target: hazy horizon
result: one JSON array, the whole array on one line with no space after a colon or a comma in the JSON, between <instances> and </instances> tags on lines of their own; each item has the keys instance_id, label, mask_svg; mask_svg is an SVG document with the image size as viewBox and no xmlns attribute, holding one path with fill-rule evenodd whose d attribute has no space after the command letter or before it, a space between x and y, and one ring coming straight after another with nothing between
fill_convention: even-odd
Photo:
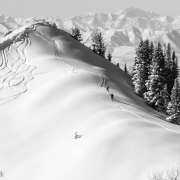
<instances>
[{"instance_id":1,"label":"hazy horizon","mask_svg":"<svg viewBox=\"0 0 180 180\"><path fill-rule=\"evenodd\" d=\"M81 15L90 12L114 13L122 9L131 7L138 8L143 10L150 11L162 15L168 15L175 18L175 17L180 16L180 12L179 8L180 4L180 1L176 0L150 0L152 1L146 0L129 0L125 1L121 0L112 0L105 3L103 0L79 0L75 1L71 0L67 1L68 0L53 0L49 1L39 0L37 1L33 0L24 2L24 0L16 0L15 2L11 0L2 0L0 8L0 13L7 16L27 18L28 17L48 17L64 19L65 18L69 18L76 15Z\"/></svg>"}]
</instances>

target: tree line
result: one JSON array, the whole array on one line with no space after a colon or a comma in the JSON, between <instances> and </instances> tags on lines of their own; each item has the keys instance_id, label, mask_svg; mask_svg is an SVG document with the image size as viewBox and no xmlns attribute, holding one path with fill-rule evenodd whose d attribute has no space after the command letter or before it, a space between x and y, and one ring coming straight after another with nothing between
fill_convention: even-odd
<instances>
[{"instance_id":1,"label":"tree line","mask_svg":"<svg viewBox=\"0 0 180 180\"><path fill-rule=\"evenodd\" d=\"M107 57L105 57L106 51L107 46L105 44L102 33L101 31L97 29L92 35L92 42L90 47L89 47L93 52L97 54L103 58L105 58L111 62L112 60L112 56L109 52L107 55ZM72 28L72 32L71 37L72 37L77 40L81 42L83 41L81 33L79 29L80 28L74 27L76 28ZM128 72L126 65L125 63L124 68L124 70L127 74ZM119 63L117 63L118 68L119 67Z\"/></svg>"},{"instance_id":2,"label":"tree line","mask_svg":"<svg viewBox=\"0 0 180 180\"><path fill-rule=\"evenodd\" d=\"M174 50L173 52L169 43L163 47L159 41L156 46L151 42L147 38L145 41L141 40L136 50L136 54L135 61L133 67L132 78L134 86L134 90L137 95L146 99L147 103L156 110L169 116L167 119L169 122L180 125L180 87L179 76L178 59Z\"/></svg>"},{"instance_id":3,"label":"tree line","mask_svg":"<svg viewBox=\"0 0 180 180\"><path fill-rule=\"evenodd\" d=\"M136 55L132 73L132 78L134 86L134 90L137 95L146 99L147 103L156 110L169 116L167 119L169 122L180 125L180 85L179 76L178 59L176 55L175 51L172 51L170 43L166 45L162 46L160 42L155 45L147 39L145 41L141 40L136 50ZM106 46L104 42L103 37L101 31L96 30L92 36L92 41L91 48L93 52L99 55L103 58L105 58ZM72 31L72 37L77 40L81 42L82 41L82 37L79 29L75 27ZM112 57L110 52L107 57L110 62ZM127 74L128 72L127 67L125 63L124 70ZM119 63L116 65L119 66Z\"/></svg>"}]
</instances>

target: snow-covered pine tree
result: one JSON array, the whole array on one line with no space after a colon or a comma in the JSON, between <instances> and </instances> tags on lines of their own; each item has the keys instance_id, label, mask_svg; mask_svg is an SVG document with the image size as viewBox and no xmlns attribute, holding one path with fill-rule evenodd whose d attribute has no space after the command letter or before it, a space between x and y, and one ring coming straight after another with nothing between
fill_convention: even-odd
<instances>
[{"instance_id":1,"label":"snow-covered pine tree","mask_svg":"<svg viewBox=\"0 0 180 180\"><path fill-rule=\"evenodd\" d=\"M180 107L179 106L177 107L178 104L180 104L180 83L178 78L176 78L174 84L171 94L171 100L168 105L167 112L170 116L171 115L175 113L177 108L179 110L180 110Z\"/></svg>"},{"instance_id":2,"label":"snow-covered pine tree","mask_svg":"<svg viewBox=\"0 0 180 180\"><path fill-rule=\"evenodd\" d=\"M146 85L145 87L145 82L147 81L151 71L152 57L152 56L154 49L153 43L150 44L149 40L147 38L145 41L141 40L137 49L136 48L136 53L135 62L133 68L133 74L132 72L133 77L132 78L136 94L142 97L143 97L143 95L147 90ZM139 78L141 79L138 79Z\"/></svg>"},{"instance_id":3,"label":"snow-covered pine tree","mask_svg":"<svg viewBox=\"0 0 180 180\"><path fill-rule=\"evenodd\" d=\"M72 29L72 37L77 40L81 42L82 41L82 37L80 31L77 27L73 28Z\"/></svg>"},{"instance_id":4,"label":"snow-covered pine tree","mask_svg":"<svg viewBox=\"0 0 180 180\"><path fill-rule=\"evenodd\" d=\"M165 60L161 44L159 43L158 43L154 51L153 58L153 60L151 74L146 82L147 92L144 93L144 97L151 106L152 106L156 109L160 110L161 107L157 105L160 103L157 103L162 93L166 83L164 68L165 70Z\"/></svg>"},{"instance_id":5,"label":"snow-covered pine tree","mask_svg":"<svg viewBox=\"0 0 180 180\"><path fill-rule=\"evenodd\" d=\"M141 64L138 64L137 67L138 70L136 76L137 74L137 77L136 84L134 84L135 86L135 90L136 94L137 94L142 97L143 97L143 95L146 91L145 79L144 72L145 67L144 69L144 63Z\"/></svg>"},{"instance_id":6,"label":"snow-covered pine tree","mask_svg":"<svg viewBox=\"0 0 180 180\"><path fill-rule=\"evenodd\" d=\"M107 57L107 58L111 63L112 55L109 53Z\"/></svg>"},{"instance_id":7,"label":"snow-covered pine tree","mask_svg":"<svg viewBox=\"0 0 180 180\"><path fill-rule=\"evenodd\" d=\"M143 42L142 38L136 50L136 54L135 61L133 67L132 78L134 86L134 90L136 94L142 97L143 97L143 95L146 91L145 83L144 72L144 51L143 47L144 45L144 40ZM144 83L144 87L143 85Z\"/></svg>"},{"instance_id":8,"label":"snow-covered pine tree","mask_svg":"<svg viewBox=\"0 0 180 180\"><path fill-rule=\"evenodd\" d=\"M92 43L93 51L97 54L104 58L105 57L106 47L105 43L104 42L102 34L99 30L96 30L92 36Z\"/></svg>"},{"instance_id":9,"label":"snow-covered pine tree","mask_svg":"<svg viewBox=\"0 0 180 180\"><path fill-rule=\"evenodd\" d=\"M165 119L168 121L173 124L175 124L180 125L180 111L177 111L177 112Z\"/></svg>"},{"instance_id":10,"label":"snow-covered pine tree","mask_svg":"<svg viewBox=\"0 0 180 180\"><path fill-rule=\"evenodd\" d=\"M173 73L172 68L173 64L172 59L172 55L170 43L169 42L165 50L165 54L166 66L166 74L167 86L167 90L170 95L174 84Z\"/></svg>"},{"instance_id":11,"label":"snow-covered pine tree","mask_svg":"<svg viewBox=\"0 0 180 180\"><path fill-rule=\"evenodd\" d=\"M172 56L172 72L173 76L172 74L172 79L174 82L176 78L179 77L179 70L178 63L178 59L175 53L175 51L173 51Z\"/></svg>"},{"instance_id":12,"label":"snow-covered pine tree","mask_svg":"<svg viewBox=\"0 0 180 180\"><path fill-rule=\"evenodd\" d=\"M152 69L151 70L153 59L154 49L154 45L152 41L149 46L149 59L150 65L148 73L149 74L148 77L151 73Z\"/></svg>"},{"instance_id":13,"label":"snow-covered pine tree","mask_svg":"<svg viewBox=\"0 0 180 180\"><path fill-rule=\"evenodd\" d=\"M161 90L157 99L155 106L157 111L162 112L160 113L168 114L166 113L168 105L168 104L170 100L170 96L168 92L167 91L167 85L165 85L163 90Z\"/></svg>"},{"instance_id":14,"label":"snow-covered pine tree","mask_svg":"<svg viewBox=\"0 0 180 180\"><path fill-rule=\"evenodd\" d=\"M176 78L174 84L171 94L171 100L168 105L167 109L167 113L170 115L167 119L169 122L180 125L180 83L178 78Z\"/></svg>"},{"instance_id":15,"label":"snow-covered pine tree","mask_svg":"<svg viewBox=\"0 0 180 180\"><path fill-rule=\"evenodd\" d=\"M143 49L143 53L144 69L144 77L146 82L148 79L149 74L150 76L150 68L152 63L152 59L153 49L154 48L153 43L151 45L148 39L147 38L144 42Z\"/></svg>"}]
</instances>

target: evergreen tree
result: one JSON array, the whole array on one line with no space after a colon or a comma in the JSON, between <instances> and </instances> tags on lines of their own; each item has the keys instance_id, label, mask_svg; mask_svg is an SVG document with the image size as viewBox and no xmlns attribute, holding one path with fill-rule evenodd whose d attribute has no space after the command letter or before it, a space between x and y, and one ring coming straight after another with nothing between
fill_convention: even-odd
<instances>
[{"instance_id":1,"label":"evergreen tree","mask_svg":"<svg viewBox=\"0 0 180 180\"><path fill-rule=\"evenodd\" d=\"M155 109L159 110L161 108L159 105L159 99L162 95L162 93L166 83L165 75L164 71L165 67L165 60L161 44L159 42L156 47L153 56L153 60L151 74L146 82L147 92L144 93L144 98L147 100L148 104L149 104L156 108Z\"/></svg>"},{"instance_id":2,"label":"evergreen tree","mask_svg":"<svg viewBox=\"0 0 180 180\"><path fill-rule=\"evenodd\" d=\"M135 62L133 67L132 78L135 90L135 91L139 96L143 96L143 95L147 90L146 85L145 87L145 82L147 81L151 71L152 60L154 49L153 43L150 44L149 40L147 38L145 41L141 40L137 49L136 48L136 53Z\"/></svg>"},{"instance_id":3,"label":"evergreen tree","mask_svg":"<svg viewBox=\"0 0 180 180\"><path fill-rule=\"evenodd\" d=\"M109 53L107 57L107 58L111 63L112 55Z\"/></svg>"},{"instance_id":4,"label":"evergreen tree","mask_svg":"<svg viewBox=\"0 0 180 180\"><path fill-rule=\"evenodd\" d=\"M143 89L142 87L143 91L141 89L140 91L141 85L142 84L138 78L141 76L140 73L142 74L142 70L140 69L144 66L142 66L143 62L143 49L144 43L142 39L141 40L136 50L136 55L133 67L132 78L134 86L134 90L136 94L142 97L144 92L144 87ZM145 79L144 82L145 84Z\"/></svg>"},{"instance_id":5,"label":"evergreen tree","mask_svg":"<svg viewBox=\"0 0 180 180\"><path fill-rule=\"evenodd\" d=\"M180 125L180 83L178 79L179 78L176 78L174 84L171 95L171 100L168 105L167 112L167 113L171 116L167 118L168 121L172 123Z\"/></svg>"},{"instance_id":6,"label":"evergreen tree","mask_svg":"<svg viewBox=\"0 0 180 180\"><path fill-rule=\"evenodd\" d=\"M170 96L168 92L167 91L167 85L165 85L163 90L161 90L158 97L157 96L157 100L155 104L156 110L162 113L166 114L166 109L167 111L168 104L170 100Z\"/></svg>"},{"instance_id":7,"label":"evergreen tree","mask_svg":"<svg viewBox=\"0 0 180 180\"><path fill-rule=\"evenodd\" d=\"M81 42L82 40L81 34L79 29L76 27L74 28L72 28L72 37L77 40Z\"/></svg>"},{"instance_id":8,"label":"evergreen tree","mask_svg":"<svg viewBox=\"0 0 180 180\"><path fill-rule=\"evenodd\" d=\"M152 57L154 49L153 43L150 44L149 40L147 38L144 42L143 49L143 53L144 69L144 77L146 82L148 79L149 74L150 76L151 71L150 66L151 68L152 61L153 55Z\"/></svg>"},{"instance_id":9,"label":"evergreen tree","mask_svg":"<svg viewBox=\"0 0 180 180\"><path fill-rule=\"evenodd\" d=\"M125 62L124 69L124 70L128 75L128 72L127 67Z\"/></svg>"},{"instance_id":10,"label":"evergreen tree","mask_svg":"<svg viewBox=\"0 0 180 180\"><path fill-rule=\"evenodd\" d=\"M175 52L173 50L172 57L172 72L173 76L172 74L172 80L175 81L175 80L179 75L178 61L178 57L177 59Z\"/></svg>"},{"instance_id":11,"label":"evergreen tree","mask_svg":"<svg viewBox=\"0 0 180 180\"><path fill-rule=\"evenodd\" d=\"M154 46L153 42L151 42L149 48L149 58L150 62L148 74L150 75L152 70L151 67L152 67L153 59L154 50Z\"/></svg>"},{"instance_id":12,"label":"evergreen tree","mask_svg":"<svg viewBox=\"0 0 180 180\"><path fill-rule=\"evenodd\" d=\"M146 91L145 79L144 72L145 67L144 69L144 63L141 64L138 64L137 67L138 70L136 75L137 79L134 84L135 86L135 93L140 96L143 97L143 95Z\"/></svg>"},{"instance_id":13,"label":"evergreen tree","mask_svg":"<svg viewBox=\"0 0 180 180\"><path fill-rule=\"evenodd\" d=\"M176 78L174 84L171 94L171 100L168 105L167 112L170 116L171 115L177 112L178 109L180 112L180 106L179 108L180 100L180 83L178 79L179 78Z\"/></svg>"},{"instance_id":14,"label":"evergreen tree","mask_svg":"<svg viewBox=\"0 0 180 180\"><path fill-rule=\"evenodd\" d=\"M170 123L180 125L180 111L177 111L177 112L165 119L168 120Z\"/></svg>"},{"instance_id":15,"label":"evergreen tree","mask_svg":"<svg viewBox=\"0 0 180 180\"><path fill-rule=\"evenodd\" d=\"M102 34L98 29L96 32L95 31L92 37L92 44L93 50L92 48L93 52L94 52L104 58L105 57L106 47L106 46L103 39Z\"/></svg>"},{"instance_id":16,"label":"evergreen tree","mask_svg":"<svg viewBox=\"0 0 180 180\"><path fill-rule=\"evenodd\" d=\"M165 52L166 66L166 72L167 86L167 90L170 95L173 87L174 82L173 77L172 65L173 65L172 61L171 52L171 47L169 43L168 44L165 51L166 53Z\"/></svg>"},{"instance_id":17,"label":"evergreen tree","mask_svg":"<svg viewBox=\"0 0 180 180\"><path fill-rule=\"evenodd\" d=\"M150 57L149 44L149 40L144 41L142 40L141 40L137 49L136 50L136 55L134 65L133 67L132 78L134 86L134 91L135 89L136 94L142 97L143 97L143 95L147 90L145 83L148 79L150 64Z\"/></svg>"}]
</instances>

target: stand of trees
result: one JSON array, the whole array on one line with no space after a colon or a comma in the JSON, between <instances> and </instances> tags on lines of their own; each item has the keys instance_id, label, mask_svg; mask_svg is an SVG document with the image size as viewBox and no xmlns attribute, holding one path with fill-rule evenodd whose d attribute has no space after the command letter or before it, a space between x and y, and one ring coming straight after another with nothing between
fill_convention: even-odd
<instances>
[{"instance_id":1,"label":"stand of trees","mask_svg":"<svg viewBox=\"0 0 180 180\"><path fill-rule=\"evenodd\" d=\"M105 58L106 46L104 42L103 37L101 31L97 30L96 30L92 36L92 48L93 52L99 55L103 58Z\"/></svg>"},{"instance_id":2,"label":"stand of trees","mask_svg":"<svg viewBox=\"0 0 180 180\"><path fill-rule=\"evenodd\" d=\"M179 77L178 60L174 51L172 51L169 43L163 50L161 43L158 43L154 48L154 44L147 39L146 41L141 40L137 49L136 50L136 55L134 64L133 69L132 78L134 86L135 93L139 96L145 98L148 104L158 111L165 114L170 115L167 119L169 122L180 125L180 86Z\"/></svg>"},{"instance_id":3,"label":"stand of trees","mask_svg":"<svg viewBox=\"0 0 180 180\"><path fill-rule=\"evenodd\" d=\"M91 47L89 47L93 52L97 54L103 58L107 59L110 63L112 59L112 56L109 52L106 58L105 55L107 46L104 41L103 36L101 31L97 29L92 35L92 40ZM72 31L71 36L75 39L81 42L82 41L83 41L81 33L79 29L80 28L74 27L76 28L72 28ZM125 63L124 70L127 74L128 72L126 65ZM119 63L118 62L117 67L119 67Z\"/></svg>"},{"instance_id":4,"label":"stand of trees","mask_svg":"<svg viewBox=\"0 0 180 180\"><path fill-rule=\"evenodd\" d=\"M75 39L81 42L83 40L82 37L82 36L79 29L76 27L74 28L72 28L72 35L71 36Z\"/></svg>"}]
</instances>

